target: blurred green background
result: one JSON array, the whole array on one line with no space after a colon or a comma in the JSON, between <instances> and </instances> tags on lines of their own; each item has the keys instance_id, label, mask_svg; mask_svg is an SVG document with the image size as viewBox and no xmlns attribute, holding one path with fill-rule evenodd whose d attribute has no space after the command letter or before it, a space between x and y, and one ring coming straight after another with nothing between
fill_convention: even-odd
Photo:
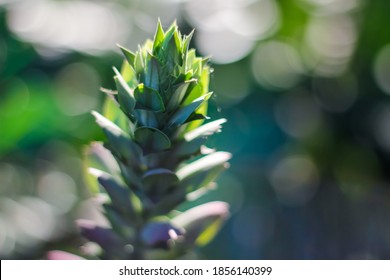
<instances>
[{"instance_id":1,"label":"blurred green background","mask_svg":"<svg viewBox=\"0 0 390 280\"><path fill-rule=\"evenodd\" d=\"M197 29L192 44L203 56L212 55L213 77L211 88L216 94L209 113L212 117L224 117L228 119L221 134L209 140L209 146L232 152L231 168L218 179L219 188L200 200L223 200L230 203L232 215L215 240L198 252L203 259L390 259L390 4L389 0L156 0L110 1L0 0L0 258L40 259L49 248L76 251L82 242L74 225L75 218L97 216L94 203L90 198L83 173L82 155L86 145L102 136L89 113L92 109L100 111L104 97L98 87L114 88L111 65L120 66L122 58L115 44L119 43L133 50L153 35L158 17L166 28L176 18L183 34Z\"/></svg>"}]
</instances>

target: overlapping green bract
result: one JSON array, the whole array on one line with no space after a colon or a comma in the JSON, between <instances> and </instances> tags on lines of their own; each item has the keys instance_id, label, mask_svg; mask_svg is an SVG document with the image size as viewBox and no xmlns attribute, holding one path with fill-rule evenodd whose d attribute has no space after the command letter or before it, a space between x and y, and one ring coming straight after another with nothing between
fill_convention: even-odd
<instances>
[{"instance_id":1,"label":"overlapping green bract","mask_svg":"<svg viewBox=\"0 0 390 280\"><path fill-rule=\"evenodd\" d=\"M100 187L99 192L106 193L109 199L103 206L105 215L113 228L104 228L85 221L79 221L79 225L84 236L96 243L103 249L100 257L121 259L130 258L173 258L178 257L194 246L207 243L215 234L228 213L228 208L225 202L211 202L178 214L172 211L180 204L188 200L197 198L208 190L219 173L226 168L231 155L225 152L218 152L203 148L207 137L219 131L225 120L221 119L203 124L206 119L207 103L212 93L208 91L210 70L206 59L196 56L195 49L188 49L192 35L182 36L175 23L165 33L159 22L154 41L148 41L134 53L120 46L126 59L120 72L114 67L116 91L104 90L108 95L103 115L93 112L98 125L102 128L106 136L106 143L93 143L88 150L90 173L97 177Z\"/></svg>"}]
</instances>

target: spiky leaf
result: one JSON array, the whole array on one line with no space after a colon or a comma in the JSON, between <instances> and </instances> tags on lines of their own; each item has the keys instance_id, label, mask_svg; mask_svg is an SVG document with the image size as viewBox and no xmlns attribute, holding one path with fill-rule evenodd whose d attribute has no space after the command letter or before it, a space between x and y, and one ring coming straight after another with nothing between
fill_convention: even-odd
<instances>
[{"instance_id":1,"label":"spiky leaf","mask_svg":"<svg viewBox=\"0 0 390 280\"><path fill-rule=\"evenodd\" d=\"M163 41L165 36L161 24L160 19L158 22L156 31L154 39L153 48L153 54L155 54L156 55Z\"/></svg>"},{"instance_id":2,"label":"spiky leaf","mask_svg":"<svg viewBox=\"0 0 390 280\"><path fill-rule=\"evenodd\" d=\"M171 126L177 126L181 125L186 122L189 117L200 107L202 103L206 101L211 96L211 92L210 94L205 95L195 100L187 106L183 107L173 115L168 124L169 128Z\"/></svg>"},{"instance_id":3,"label":"spiky leaf","mask_svg":"<svg viewBox=\"0 0 390 280\"><path fill-rule=\"evenodd\" d=\"M132 52L124 47L118 44L117 46L120 48L126 59L130 65L134 65L134 63L136 55Z\"/></svg>"},{"instance_id":4,"label":"spiky leaf","mask_svg":"<svg viewBox=\"0 0 390 280\"><path fill-rule=\"evenodd\" d=\"M155 89L147 87L147 86L143 84L140 84L135 88L134 93L135 98L140 105L140 106L137 107L143 108L157 112L162 111L165 109L163 101L160 95Z\"/></svg>"},{"instance_id":5,"label":"spiky leaf","mask_svg":"<svg viewBox=\"0 0 390 280\"><path fill-rule=\"evenodd\" d=\"M141 152L139 146L132 141L119 127L98 113L94 111L92 113L95 117L98 124L103 130L106 135L109 142L111 149L118 157L126 159L129 162L133 162L133 164L137 164L139 160Z\"/></svg>"},{"instance_id":6,"label":"spiky leaf","mask_svg":"<svg viewBox=\"0 0 390 280\"><path fill-rule=\"evenodd\" d=\"M118 210L122 213L131 217L134 222L136 221L137 217L136 212L131 202L130 198L131 194L129 189L123 186L119 183L109 174L96 169L91 168L90 173L97 177L98 181L105 190L111 199L111 202L114 208Z\"/></svg>"}]
</instances>

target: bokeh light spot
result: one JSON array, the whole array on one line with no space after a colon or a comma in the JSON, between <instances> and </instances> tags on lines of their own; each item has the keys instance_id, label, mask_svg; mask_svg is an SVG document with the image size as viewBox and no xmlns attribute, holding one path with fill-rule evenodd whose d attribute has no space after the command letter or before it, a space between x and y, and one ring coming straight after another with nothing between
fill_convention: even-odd
<instances>
[{"instance_id":1,"label":"bokeh light spot","mask_svg":"<svg viewBox=\"0 0 390 280\"><path fill-rule=\"evenodd\" d=\"M56 84L57 88L56 95L56 101L58 106L64 114L72 116L83 114L97 107L99 95L99 90L100 80L97 71L90 66L84 63L75 63L66 66L65 68L60 71L56 78Z\"/></svg>"},{"instance_id":2,"label":"bokeh light spot","mask_svg":"<svg viewBox=\"0 0 390 280\"><path fill-rule=\"evenodd\" d=\"M229 30L224 29L222 30L200 30L195 38L196 43L199 47L199 51L206 56L212 55L210 60L219 64L224 64L231 63L235 61L239 60L246 56L252 49L254 45L254 41L244 38Z\"/></svg>"},{"instance_id":3,"label":"bokeh light spot","mask_svg":"<svg viewBox=\"0 0 390 280\"><path fill-rule=\"evenodd\" d=\"M0 234L0 257L5 257L10 254L14 249L15 245L15 241L13 231L12 232L11 226L7 220L7 218L0 215L0 229L1 227ZM0 199L0 203L3 203L2 199Z\"/></svg>"},{"instance_id":4,"label":"bokeh light spot","mask_svg":"<svg viewBox=\"0 0 390 280\"><path fill-rule=\"evenodd\" d=\"M271 0L239 1L207 1L204 0L200 1L187 1L185 8L189 20L198 30L195 40L200 52L204 55L212 55L211 60L216 63L225 64L237 61L248 55L253 48L256 41L267 37L274 33L278 28L279 24L279 14L278 7L275 1Z\"/></svg>"},{"instance_id":5,"label":"bokeh light spot","mask_svg":"<svg viewBox=\"0 0 390 280\"><path fill-rule=\"evenodd\" d=\"M29 213L26 217L22 215L18 216L19 222L19 226L31 236L38 240L49 240L55 227L55 215L53 212L54 208L44 201L40 199L31 197L24 197L19 200L20 203L25 209Z\"/></svg>"},{"instance_id":6,"label":"bokeh light spot","mask_svg":"<svg viewBox=\"0 0 390 280\"><path fill-rule=\"evenodd\" d=\"M221 106L228 107L238 103L247 96L250 92L250 74L245 66L236 64L234 65L215 65L215 72L211 86L216 94L218 102Z\"/></svg>"},{"instance_id":7,"label":"bokeh light spot","mask_svg":"<svg viewBox=\"0 0 390 280\"><path fill-rule=\"evenodd\" d=\"M374 76L376 81L378 85L385 93L390 94L390 44L388 44L381 48L375 59L374 66Z\"/></svg>"},{"instance_id":8,"label":"bokeh light spot","mask_svg":"<svg viewBox=\"0 0 390 280\"><path fill-rule=\"evenodd\" d=\"M258 46L254 52L252 59L252 72L257 82L264 87L274 89L288 89L297 85L301 79L304 70L298 53L292 45L279 41L269 41Z\"/></svg>"},{"instance_id":9,"label":"bokeh light spot","mask_svg":"<svg viewBox=\"0 0 390 280\"><path fill-rule=\"evenodd\" d=\"M302 138L308 136L315 131L315 129L319 127L322 115L319 107L310 93L293 91L293 92L283 95L276 105L275 112L276 119L280 127L288 134L297 138Z\"/></svg>"},{"instance_id":10,"label":"bokeh light spot","mask_svg":"<svg viewBox=\"0 0 390 280\"><path fill-rule=\"evenodd\" d=\"M309 157L300 155L298 156L289 156L280 160L273 168L270 174L270 181L280 202L288 206L301 206L307 203L313 198L317 191L319 183L319 173L316 165Z\"/></svg>"},{"instance_id":11,"label":"bokeh light spot","mask_svg":"<svg viewBox=\"0 0 390 280\"><path fill-rule=\"evenodd\" d=\"M42 55L46 53L50 56L71 50L76 50L85 52L98 54L111 48L125 34L123 28L119 28L124 20L124 16L120 10L113 5L108 5L101 3L96 3L89 1L59 1L39 0L37 1L21 1L10 6L7 22L10 29L22 39L34 43ZM131 29L131 25L126 24L126 33Z\"/></svg>"},{"instance_id":12,"label":"bokeh light spot","mask_svg":"<svg viewBox=\"0 0 390 280\"><path fill-rule=\"evenodd\" d=\"M312 13L319 15L330 14L345 13L352 10L356 8L360 5L361 0L300 0L301 4L306 4L309 11Z\"/></svg>"},{"instance_id":13,"label":"bokeh light spot","mask_svg":"<svg viewBox=\"0 0 390 280\"><path fill-rule=\"evenodd\" d=\"M62 172L57 171L53 171L43 176L40 180L38 186L38 193L40 197L52 205L60 213L65 213L69 211L74 205L77 200L76 191L76 186L74 180L68 175Z\"/></svg>"},{"instance_id":14,"label":"bokeh light spot","mask_svg":"<svg viewBox=\"0 0 390 280\"><path fill-rule=\"evenodd\" d=\"M33 192L33 179L31 173L25 169L19 166L7 163L0 162L0 195L3 195L11 197L16 197L22 194L29 193Z\"/></svg>"},{"instance_id":15,"label":"bokeh light spot","mask_svg":"<svg viewBox=\"0 0 390 280\"><path fill-rule=\"evenodd\" d=\"M306 35L306 45L303 53L306 66L314 71L314 73L321 76L332 77L338 76L344 73L346 69L351 56L355 48L355 44L357 39L357 32L355 23L351 17L346 14L341 14L339 15L335 15L312 17L307 26Z\"/></svg>"}]
</instances>

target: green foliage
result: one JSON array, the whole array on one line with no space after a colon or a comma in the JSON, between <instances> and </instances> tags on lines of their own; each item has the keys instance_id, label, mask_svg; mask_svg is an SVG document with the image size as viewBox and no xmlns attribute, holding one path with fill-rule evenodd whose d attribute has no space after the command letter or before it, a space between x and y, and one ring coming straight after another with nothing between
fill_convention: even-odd
<instances>
[{"instance_id":1,"label":"green foliage","mask_svg":"<svg viewBox=\"0 0 390 280\"><path fill-rule=\"evenodd\" d=\"M109 199L103 206L105 214L110 222L112 229L98 227L82 221L79 224L85 237L98 244L103 248L101 258L128 258L132 259L153 258L174 258L179 257L195 246L207 244L215 235L228 215L228 205L223 202L206 203L181 213L174 211L178 205L184 203L192 192L208 187L227 166L231 155L225 152L216 152L201 148L208 136L220 131L221 125L227 120L223 119L203 124L207 113L207 103L212 93L208 91L210 69L206 59L196 56L195 51L188 48L192 34L182 37L175 22L165 33L160 23L158 23L154 41L148 41L135 53L119 45L126 59L120 72L114 67L116 90L102 90L109 95L102 115L93 111L96 122L102 129L106 137L105 143L93 143L86 153L90 173L94 175L102 188L91 187L92 192L104 192Z\"/></svg>"}]
</instances>

